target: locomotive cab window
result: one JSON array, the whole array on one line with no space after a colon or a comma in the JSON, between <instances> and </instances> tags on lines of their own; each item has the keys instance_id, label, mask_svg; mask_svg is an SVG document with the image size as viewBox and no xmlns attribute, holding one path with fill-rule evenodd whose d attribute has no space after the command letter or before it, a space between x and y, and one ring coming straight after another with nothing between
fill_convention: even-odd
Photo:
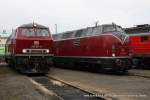
<instances>
[{"instance_id":1,"label":"locomotive cab window","mask_svg":"<svg viewBox=\"0 0 150 100\"><path fill-rule=\"evenodd\" d=\"M49 32L48 29L36 29L36 35L39 36L49 36Z\"/></svg>"},{"instance_id":2,"label":"locomotive cab window","mask_svg":"<svg viewBox=\"0 0 150 100\"><path fill-rule=\"evenodd\" d=\"M103 31L104 33L108 32L112 32L116 31L116 29L114 25L103 25Z\"/></svg>"},{"instance_id":3,"label":"locomotive cab window","mask_svg":"<svg viewBox=\"0 0 150 100\"><path fill-rule=\"evenodd\" d=\"M126 39L126 34L122 28L123 27L117 26L116 27L116 32L113 32L114 35L118 37L121 41L124 41L125 37Z\"/></svg>"},{"instance_id":4,"label":"locomotive cab window","mask_svg":"<svg viewBox=\"0 0 150 100\"><path fill-rule=\"evenodd\" d=\"M141 36L141 42L147 42L148 40L148 36Z\"/></svg>"},{"instance_id":5,"label":"locomotive cab window","mask_svg":"<svg viewBox=\"0 0 150 100\"><path fill-rule=\"evenodd\" d=\"M34 30L31 28L22 28L21 32L22 30L21 35L26 36L34 36Z\"/></svg>"},{"instance_id":6,"label":"locomotive cab window","mask_svg":"<svg viewBox=\"0 0 150 100\"><path fill-rule=\"evenodd\" d=\"M113 25L103 25L103 30L104 34L107 33L111 33L115 36L122 41L124 41L124 40L126 37L126 35L123 29L122 28L122 27L115 25L111 24Z\"/></svg>"},{"instance_id":7,"label":"locomotive cab window","mask_svg":"<svg viewBox=\"0 0 150 100\"><path fill-rule=\"evenodd\" d=\"M42 29L38 28L21 28L21 35L26 36L49 36L49 32L48 29L44 29L40 28Z\"/></svg>"},{"instance_id":8,"label":"locomotive cab window","mask_svg":"<svg viewBox=\"0 0 150 100\"><path fill-rule=\"evenodd\" d=\"M92 35L97 35L102 33L102 27L100 26L96 26L98 27L94 27L92 33Z\"/></svg>"}]
</instances>

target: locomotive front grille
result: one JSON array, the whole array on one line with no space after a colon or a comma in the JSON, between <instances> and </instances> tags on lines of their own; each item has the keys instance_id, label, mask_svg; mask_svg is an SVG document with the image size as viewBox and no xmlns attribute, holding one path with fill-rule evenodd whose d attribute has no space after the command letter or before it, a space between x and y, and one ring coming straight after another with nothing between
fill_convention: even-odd
<instances>
[{"instance_id":1,"label":"locomotive front grille","mask_svg":"<svg viewBox=\"0 0 150 100\"><path fill-rule=\"evenodd\" d=\"M29 53L44 53L46 51L44 50L30 50Z\"/></svg>"},{"instance_id":2,"label":"locomotive front grille","mask_svg":"<svg viewBox=\"0 0 150 100\"><path fill-rule=\"evenodd\" d=\"M22 52L25 53L36 54L40 54L43 53L41 54L45 53L49 53L49 49L23 49Z\"/></svg>"}]
</instances>

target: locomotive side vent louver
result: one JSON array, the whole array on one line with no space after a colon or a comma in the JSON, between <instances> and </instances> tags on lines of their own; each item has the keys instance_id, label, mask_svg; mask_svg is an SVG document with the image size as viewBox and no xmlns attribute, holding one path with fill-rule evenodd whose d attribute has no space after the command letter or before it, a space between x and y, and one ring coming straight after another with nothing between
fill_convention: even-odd
<instances>
[{"instance_id":1,"label":"locomotive side vent louver","mask_svg":"<svg viewBox=\"0 0 150 100\"><path fill-rule=\"evenodd\" d=\"M74 45L80 45L80 39L75 39L73 42Z\"/></svg>"}]
</instances>

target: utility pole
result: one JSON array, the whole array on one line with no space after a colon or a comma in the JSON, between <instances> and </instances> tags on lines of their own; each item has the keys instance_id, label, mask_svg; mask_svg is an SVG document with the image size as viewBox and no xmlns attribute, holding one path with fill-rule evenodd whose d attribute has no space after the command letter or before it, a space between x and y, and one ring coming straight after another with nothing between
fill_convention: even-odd
<instances>
[{"instance_id":1,"label":"utility pole","mask_svg":"<svg viewBox=\"0 0 150 100\"><path fill-rule=\"evenodd\" d=\"M96 21L95 23L95 27L97 27L99 22L100 21Z\"/></svg>"},{"instance_id":2,"label":"utility pole","mask_svg":"<svg viewBox=\"0 0 150 100\"><path fill-rule=\"evenodd\" d=\"M55 24L55 32L57 35L57 24Z\"/></svg>"}]
</instances>

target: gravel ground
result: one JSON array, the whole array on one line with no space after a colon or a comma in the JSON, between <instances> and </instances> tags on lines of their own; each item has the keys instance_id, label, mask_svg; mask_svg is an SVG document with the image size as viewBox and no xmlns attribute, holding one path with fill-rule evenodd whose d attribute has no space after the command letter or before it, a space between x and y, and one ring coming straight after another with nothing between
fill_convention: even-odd
<instances>
[{"instance_id":1,"label":"gravel ground","mask_svg":"<svg viewBox=\"0 0 150 100\"><path fill-rule=\"evenodd\" d=\"M44 91L40 88L31 82L29 78L23 75L21 75L14 71L6 66L2 65L0 65L0 100L60 100L51 92L48 93Z\"/></svg>"}]
</instances>

